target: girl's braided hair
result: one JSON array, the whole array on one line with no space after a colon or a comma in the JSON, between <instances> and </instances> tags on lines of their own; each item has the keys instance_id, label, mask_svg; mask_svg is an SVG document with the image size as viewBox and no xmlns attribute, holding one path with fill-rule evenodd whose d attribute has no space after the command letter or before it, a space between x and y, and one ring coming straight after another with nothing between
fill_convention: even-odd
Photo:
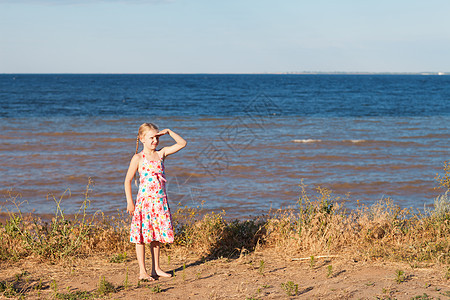
<instances>
[{"instance_id":1,"label":"girl's braided hair","mask_svg":"<svg viewBox=\"0 0 450 300\"><path fill-rule=\"evenodd\" d=\"M155 130L157 131L159 130L158 126L152 123L143 123L139 128L137 137L136 142L136 147L135 154L137 154L138 153L139 145L140 138L143 138L146 133L151 130ZM137 172L136 172L134 177L135 181L135 185L137 186Z\"/></svg>"}]
</instances>

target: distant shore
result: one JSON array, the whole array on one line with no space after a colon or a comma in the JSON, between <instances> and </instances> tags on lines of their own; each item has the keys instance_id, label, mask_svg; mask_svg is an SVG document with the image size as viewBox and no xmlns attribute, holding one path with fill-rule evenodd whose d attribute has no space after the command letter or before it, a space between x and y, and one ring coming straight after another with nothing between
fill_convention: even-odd
<instances>
[{"instance_id":1,"label":"distant shore","mask_svg":"<svg viewBox=\"0 0 450 300\"><path fill-rule=\"evenodd\" d=\"M433 71L429 72L363 72L357 71L353 72L339 71L328 72L314 71L286 71L282 72L271 72L249 73L182 73L0 73L0 75L440 75L450 75L450 72L437 72Z\"/></svg>"}]
</instances>

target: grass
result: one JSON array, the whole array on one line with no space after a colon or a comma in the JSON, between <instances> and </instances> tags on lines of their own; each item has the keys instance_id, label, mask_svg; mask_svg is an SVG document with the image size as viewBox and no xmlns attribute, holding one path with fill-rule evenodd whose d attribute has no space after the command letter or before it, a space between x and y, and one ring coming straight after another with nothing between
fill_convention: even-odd
<instances>
[{"instance_id":1,"label":"grass","mask_svg":"<svg viewBox=\"0 0 450 300\"><path fill-rule=\"evenodd\" d=\"M87 299L102 298L118 291L123 287L117 288L111 283L106 280L104 276L101 277L98 287L95 291L84 291L76 290L72 291L70 286L66 287L64 292L59 291L59 288L56 280L52 280L46 285L44 284L42 279L33 279L27 271L23 271L23 272L15 274L11 280L0 281L0 297L20 299L24 299L34 295L41 299L41 293L43 290L47 290L51 292L51 299ZM129 287L128 282L128 269L127 272L123 288L128 289Z\"/></svg>"},{"instance_id":2,"label":"grass","mask_svg":"<svg viewBox=\"0 0 450 300\"><path fill-rule=\"evenodd\" d=\"M183 262L182 271L182 280L185 281L186 280L186 276L185 272L186 268L186 264L184 263Z\"/></svg>"},{"instance_id":3,"label":"grass","mask_svg":"<svg viewBox=\"0 0 450 300\"><path fill-rule=\"evenodd\" d=\"M175 235L175 243L164 247L197 253L205 258L225 257L230 258L237 257L244 252L251 252L258 248L278 248L284 256L303 254L310 257L310 267L314 268L316 256L337 253L360 259L386 259L396 261L406 261L413 265L426 262L450 264L450 200L448 196L448 190L436 199L434 208L423 212L401 208L388 198L380 200L371 206L360 205L357 209L348 210L340 204L340 197L334 197L331 191L321 187L310 189L301 183L301 193L296 209L275 212L270 215L250 220L225 220L223 212L203 214L201 207L191 208L186 207L178 209L173 215ZM127 215L105 216L101 212L88 216L86 211L90 203L89 194L91 181L86 188L85 198L77 214L69 218L61 207L65 194L55 201L55 215L50 221L44 221L34 214L22 214L18 195L10 195L9 202L13 204L15 211L10 211L8 220L0 226L0 260L19 260L31 255L54 262L95 253L110 253L110 262L119 263L127 261L127 253L135 251L128 241L130 219ZM446 175L439 178L446 189L449 167L446 163Z\"/></svg>"},{"instance_id":4,"label":"grass","mask_svg":"<svg viewBox=\"0 0 450 300\"><path fill-rule=\"evenodd\" d=\"M230 258L237 257L244 251L251 252L258 248L272 248L279 249L283 255L290 256L300 253L310 257L310 267L314 268L316 256L338 253L360 259L386 259L396 261L406 261L413 265L426 262L450 264L450 209L450 201L444 192L435 203L434 209L423 212L415 212L411 209L403 209L395 205L389 198L381 200L371 206L362 206L350 211L339 205L339 197L333 197L332 191L319 187L309 190L306 185L301 184L301 194L297 209L276 212L269 216L242 221L238 220L227 221L224 217L224 213L214 213L202 214L201 208L182 208L173 214L175 235L175 243L164 247L193 252L205 258L226 257ZM56 206L54 218L48 222L42 221L39 216L22 214L16 196L11 196L9 201L15 205L16 212L9 212L9 218L4 225L0 224L0 260L19 260L31 255L53 262L95 253L110 253L110 262L119 263L127 261L127 253L135 251L128 241L129 227L129 216L106 216L100 213L90 216L85 213L89 203L89 185L86 191L86 197L78 213L72 218L67 217L61 207L63 197L54 202Z\"/></svg>"},{"instance_id":5,"label":"grass","mask_svg":"<svg viewBox=\"0 0 450 300\"><path fill-rule=\"evenodd\" d=\"M104 276L102 276L100 280L98 290L97 288L96 294L100 296L107 296L108 294L116 292L116 289L114 285L106 280Z\"/></svg>"},{"instance_id":6,"label":"grass","mask_svg":"<svg viewBox=\"0 0 450 300\"><path fill-rule=\"evenodd\" d=\"M333 272L333 268L332 265L328 265L327 268L327 278L331 277Z\"/></svg>"},{"instance_id":7,"label":"grass","mask_svg":"<svg viewBox=\"0 0 450 300\"><path fill-rule=\"evenodd\" d=\"M406 279L405 274L404 276L404 271L400 270L396 270L395 275L396 275L395 277L395 281L399 284L405 281Z\"/></svg>"},{"instance_id":8,"label":"grass","mask_svg":"<svg viewBox=\"0 0 450 300\"><path fill-rule=\"evenodd\" d=\"M157 284L151 287L149 287L153 294L154 293L160 293L162 292L161 285L159 284Z\"/></svg>"},{"instance_id":9,"label":"grass","mask_svg":"<svg viewBox=\"0 0 450 300\"><path fill-rule=\"evenodd\" d=\"M86 214L90 204L89 194L93 182L89 179L84 198L77 213L69 217L62 208L62 203L68 193L67 191L57 199L52 195L55 206L54 217L50 220L43 220L37 215L22 213L21 206L27 201L22 201L19 194L14 195L10 192L7 201L14 210L8 210L9 219L4 224L0 224L0 260L9 260L16 261L33 255L47 261L54 262L63 261L75 257L82 257L97 252L112 253L110 262L118 263L127 261L127 252L134 250L126 238L129 233L129 221L124 215L106 216L100 212L90 215Z\"/></svg>"},{"instance_id":10,"label":"grass","mask_svg":"<svg viewBox=\"0 0 450 300\"><path fill-rule=\"evenodd\" d=\"M0 292L4 297L9 298L16 297L21 294L20 292L12 283L4 281L1 281L0 284Z\"/></svg>"},{"instance_id":11,"label":"grass","mask_svg":"<svg viewBox=\"0 0 450 300\"><path fill-rule=\"evenodd\" d=\"M312 254L312 256L310 256L310 268L313 269L315 265L315 258Z\"/></svg>"},{"instance_id":12,"label":"grass","mask_svg":"<svg viewBox=\"0 0 450 300\"><path fill-rule=\"evenodd\" d=\"M126 271L124 283L123 285L125 290L126 290L130 287L129 282L129 275L128 268L127 266Z\"/></svg>"},{"instance_id":13,"label":"grass","mask_svg":"<svg viewBox=\"0 0 450 300\"><path fill-rule=\"evenodd\" d=\"M75 292L61 293L57 293L55 296L56 299L75 300L78 299L94 299L95 297L93 294L87 291L73 291Z\"/></svg>"},{"instance_id":14,"label":"grass","mask_svg":"<svg viewBox=\"0 0 450 300\"><path fill-rule=\"evenodd\" d=\"M74 254L81 244L87 237L91 223L87 220L86 209L90 206L90 201L88 196L92 182L89 178L89 182L86 188L85 198L79 210L72 219L67 219L61 206L61 202L69 191L65 191L61 197L57 200L53 195L52 197L56 207L54 216L50 224L44 222L37 217L27 217L23 215L20 209L21 202L17 201L18 196L10 197L11 203L15 206L17 213L10 213L10 218L5 227L5 231L10 233L10 236L20 239L23 242L24 248L28 250L34 254L44 258L54 259L63 259ZM14 253L16 258L18 253Z\"/></svg>"},{"instance_id":15,"label":"grass","mask_svg":"<svg viewBox=\"0 0 450 300\"><path fill-rule=\"evenodd\" d=\"M334 254L360 260L378 259L407 262L412 265L441 264L448 268L450 260L450 201L448 194L450 187L450 164L444 163L444 174L435 176L442 194L435 199L434 208L422 211L401 208L388 198L384 198L370 206L360 205L351 211L344 207L340 197L335 197L331 191L322 187L311 188L301 183L297 207L290 210L276 211L268 215L250 220L226 220L224 212L204 214L201 207L183 207L173 213L175 236L174 244L163 246L169 250L195 254L207 259L220 257L233 258L260 249L275 249L284 257L310 256L310 267L314 268L317 256ZM127 261L127 253L134 253L134 247L129 241L130 216L121 215L107 216L99 212L92 215L86 214L90 204L89 194L93 182L89 181L82 204L75 216L64 214L63 203L70 193L65 192L60 198L51 197L55 204L54 217L50 220L42 220L38 215L22 213L20 195L9 194L9 217L5 224L0 224L0 261L19 261L32 255L44 261L56 263L96 253L106 254L114 264ZM0 295L23 293L13 285L13 282L0 282ZM260 261L258 272L264 274L265 263ZM449 268L443 278L450 278ZM331 265L327 276L333 273ZM59 294L55 285L55 295Z\"/></svg>"},{"instance_id":16,"label":"grass","mask_svg":"<svg viewBox=\"0 0 450 300\"><path fill-rule=\"evenodd\" d=\"M260 260L260 262L258 270L259 274L262 275L264 274L265 264L264 260Z\"/></svg>"},{"instance_id":17,"label":"grass","mask_svg":"<svg viewBox=\"0 0 450 300\"><path fill-rule=\"evenodd\" d=\"M450 291L443 291L445 292L440 292L440 294L450 298Z\"/></svg>"},{"instance_id":18,"label":"grass","mask_svg":"<svg viewBox=\"0 0 450 300\"><path fill-rule=\"evenodd\" d=\"M293 296L297 295L298 291L298 284L293 284L295 283L291 281L287 281L289 282L283 283L281 285L282 289L283 289L287 296Z\"/></svg>"},{"instance_id":19,"label":"grass","mask_svg":"<svg viewBox=\"0 0 450 300\"><path fill-rule=\"evenodd\" d=\"M45 288L43 284L41 278L38 283L37 281L32 279L30 275L27 271L23 271L14 275L13 279L10 280L0 281L0 297L21 299L26 297L29 292L36 291L39 293L41 290Z\"/></svg>"},{"instance_id":20,"label":"grass","mask_svg":"<svg viewBox=\"0 0 450 300\"><path fill-rule=\"evenodd\" d=\"M448 280L450 279L450 266L448 266L446 272L444 276L445 279Z\"/></svg>"},{"instance_id":21,"label":"grass","mask_svg":"<svg viewBox=\"0 0 450 300\"><path fill-rule=\"evenodd\" d=\"M415 300L430 300L435 298L428 296L425 292L423 295L419 295L412 298L410 299Z\"/></svg>"},{"instance_id":22,"label":"grass","mask_svg":"<svg viewBox=\"0 0 450 300\"><path fill-rule=\"evenodd\" d=\"M127 261L127 253L126 252L122 253L115 254L110 258L109 262L112 263L122 263Z\"/></svg>"}]
</instances>

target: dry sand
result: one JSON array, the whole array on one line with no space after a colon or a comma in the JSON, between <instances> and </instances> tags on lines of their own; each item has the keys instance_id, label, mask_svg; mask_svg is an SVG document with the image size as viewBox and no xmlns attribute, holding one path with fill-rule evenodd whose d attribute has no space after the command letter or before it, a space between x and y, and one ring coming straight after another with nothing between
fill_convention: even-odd
<instances>
[{"instance_id":1,"label":"dry sand","mask_svg":"<svg viewBox=\"0 0 450 300\"><path fill-rule=\"evenodd\" d=\"M105 297L112 299L413 299L450 299L450 280L445 278L448 272L447 266L427 265L412 266L406 263L354 261L338 257L316 258L313 267L310 259L295 261L269 249L264 251L243 255L237 259L222 258L208 261L201 260L193 255L181 255L164 251L161 258L162 268L167 271L175 272L175 278L162 278L154 282L137 284L138 268L134 255L125 262L119 263L109 263L109 257L99 255L62 264L51 264L30 258L13 263L2 261L0 281L14 282L16 275L27 271L20 281L16 281L16 286L26 291L26 299L53 299L56 292L51 287L52 280L56 282L57 293L64 293L80 291L96 291L102 276L117 287L117 291ZM299 286L296 296L288 296L282 285L290 281ZM403 282L397 283L397 270L404 271ZM38 291L32 288L42 280L42 289ZM128 286L124 288L128 268ZM158 286L160 291L156 292Z\"/></svg>"}]
</instances>

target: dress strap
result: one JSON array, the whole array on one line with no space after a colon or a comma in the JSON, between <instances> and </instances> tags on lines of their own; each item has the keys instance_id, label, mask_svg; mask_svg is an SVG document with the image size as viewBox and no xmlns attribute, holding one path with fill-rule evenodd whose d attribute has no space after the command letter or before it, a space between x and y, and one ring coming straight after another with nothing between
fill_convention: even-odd
<instances>
[{"instance_id":1,"label":"dress strap","mask_svg":"<svg viewBox=\"0 0 450 300\"><path fill-rule=\"evenodd\" d=\"M160 150L161 151L160 149L159 151L157 151L158 156L162 162L164 160L162 156L161 158Z\"/></svg>"}]
</instances>

